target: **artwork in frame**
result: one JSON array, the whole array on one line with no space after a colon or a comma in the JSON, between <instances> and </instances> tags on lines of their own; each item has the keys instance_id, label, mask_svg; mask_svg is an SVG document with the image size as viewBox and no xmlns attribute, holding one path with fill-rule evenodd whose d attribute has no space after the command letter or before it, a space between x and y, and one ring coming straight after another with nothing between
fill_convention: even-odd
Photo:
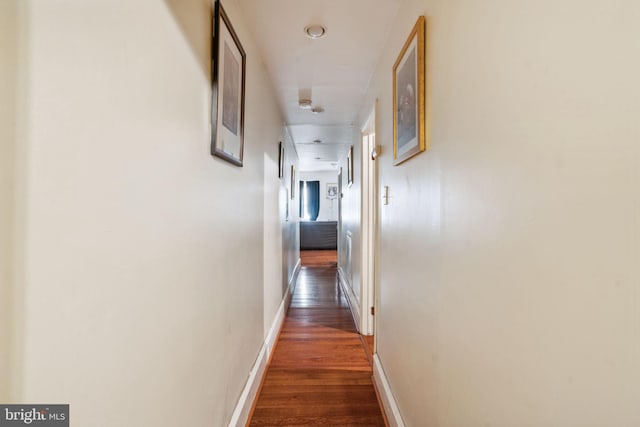
<instances>
[{"instance_id":1,"label":"artwork in frame","mask_svg":"<svg viewBox=\"0 0 640 427\"><path fill-rule=\"evenodd\" d=\"M326 186L326 198L329 199L336 199L338 196L338 184L336 183L327 183Z\"/></svg>"},{"instance_id":2,"label":"artwork in frame","mask_svg":"<svg viewBox=\"0 0 640 427\"><path fill-rule=\"evenodd\" d=\"M353 167L354 169L353 158L353 146L350 146L349 149L347 157L347 183L349 188L353 183L354 179L354 174Z\"/></svg>"},{"instance_id":3,"label":"artwork in frame","mask_svg":"<svg viewBox=\"0 0 640 427\"><path fill-rule=\"evenodd\" d=\"M281 142L279 142L279 168L278 177L281 178L284 176L284 159L285 155L284 148L284 144Z\"/></svg>"},{"instance_id":4,"label":"artwork in frame","mask_svg":"<svg viewBox=\"0 0 640 427\"><path fill-rule=\"evenodd\" d=\"M291 188L290 197L292 201L295 197L295 186L296 182L295 171L295 166L293 165L291 165Z\"/></svg>"},{"instance_id":5,"label":"artwork in frame","mask_svg":"<svg viewBox=\"0 0 640 427\"><path fill-rule=\"evenodd\" d=\"M394 165L397 165L426 150L428 130L426 126L425 63L425 50L426 22L424 16L420 16L415 24L398 57L393 67L393 120L394 126L393 141Z\"/></svg>"},{"instance_id":6,"label":"artwork in frame","mask_svg":"<svg viewBox=\"0 0 640 427\"><path fill-rule=\"evenodd\" d=\"M237 166L243 166L244 138L244 117L246 54L219 0L216 0L214 8L213 29L212 65L211 154L221 158Z\"/></svg>"},{"instance_id":7,"label":"artwork in frame","mask_svg":"<svg viewBox=\"0 0 640 427\"><path fill-rule=\"evenodd\" d=\"M286 189L286 196L285 201L286 199L285 208L285 221L289 221L289 189Z\"/></svg>"}]
</instances>

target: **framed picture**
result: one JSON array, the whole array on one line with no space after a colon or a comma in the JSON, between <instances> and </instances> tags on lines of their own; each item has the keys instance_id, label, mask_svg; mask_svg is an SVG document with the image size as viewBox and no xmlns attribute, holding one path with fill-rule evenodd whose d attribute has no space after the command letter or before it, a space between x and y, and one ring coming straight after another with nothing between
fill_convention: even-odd
<instances>
[{"instance_id":1,"label":"framed picture","mask_svg":"<svg viewBox=\"0 0 640 427\"><path fill-rule=\"evenodd\" d=\"M244 132L244 113L246 54L219 0L215 4L213 22L212 75L212 105L211 128L211 154L221 158L237 166L243 166Z\"/></svg>"},{"instance_id":2,"label":"framed picture","mask_svg":"<svg viewBox=\"0 0 640 427\"><path fill-rule=\"evenodd\" d=\"M291 190L290 197L292 201L295 197L295 188L296 180L295 173L295 169L294 165L291 165Z\"/></svg>"},{"instance_id":3,"label":"framed picture","mask_svg":"<svg viewBox=\"0 0 640 427\"><path fill-rule=\"evenodd\" d=\"M338 196L338 184L336 183L327 183L326 186L326 198L329 199L336 199Z\"/></svg>"},{"instance_id":4,"label":"framed picture","mask_svg":"<svg viewBox=\"0 0 640 427\"><path fill-rule=\"evenodd\" d=\"M284 154L285 154L284 150L284 146L282 142L279 142L279 168L278 177L281 178L284 176Z\"/></svg>"},{"instance_id":5,"label":"framed picture","mask_svg":"<svg viewBox=\"0 0 640 427\"><path fill-rule=\"evenodd\" d=\"M349 187L353 184L354 176L353 165L354 167L353 160L353 146L349 146L349 151L347 157L347 179L348 187Z\"/></svg>"},{"instance_id":6,"label":"framed picture","mask_svg":"<svg viewBox=\"0 0 640 427\"><path fill-rule=\"evenodd\" d=\"M394 129L393 139L394 165L398 165L426 149L426 137L427 133L425 117L425 29L426 25L424 16L420 16L402 49L393 67L393 117Z\"/></svg>"},{"instance_id":7,"label":"framed picture","mask_svg":"<svg viewBox=\"0 0 640 427\"><path fill-rule=\"evenodd\" d=\"M289 221L289 203L290 205L289 198L289 189L286 189L286 196L285 201L286 199L285 208L285 221Z\"/></svg>"}]
</instances>

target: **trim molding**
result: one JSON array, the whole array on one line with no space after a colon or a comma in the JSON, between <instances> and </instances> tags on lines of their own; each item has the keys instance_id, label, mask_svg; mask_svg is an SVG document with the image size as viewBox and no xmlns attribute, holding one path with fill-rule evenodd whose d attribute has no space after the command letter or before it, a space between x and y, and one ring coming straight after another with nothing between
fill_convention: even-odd
<instances>
[{"instance_id":1,"label":"trim molding","mask_svg":"<svg viewBox=\"0 0 640 427\"><path fill-rule=\"evenodd\" d=\"M347 297L349 305L350 311L354 320L358 332L361 332L361 324L360 307L357 299L352 289L348 284L347 280L342 267L338 267L339 281L343 291Z\"/></svg>"},{"instance_id":2,"label":"trim molding","mask_svg":"<svg viewBox=\"0 0 640 427\"><path fill-rule=\"evenodd\" d=\"M403 427L405 426L398 407L390 387L381 362L377 354L374 354L373 373L374 382L379 393L380 398L382 402L385 414L390 427Z\"/></svg>"},{"instance_id":3,"label":"trim molding","mask_svg":"<svg viewBox=\"0 0 640 427\"><path fill-rule=\"evenodd\" d=\"M289 278L288 288L290 289L291 293L292 294L296 284L298 275L301 269L301 260L299 257L295 266L290 279Z\"/></svg>"},{"instance_id":4,"label":"trim molding","mask_svg":"<svg viewBox=\"0 0 640 427\"><path fill-rule=\"evenodd\" d=\"M290 303L297 279L301 266L301 262L299 258L288 284L287 290L261 348L237 403L228 426L231 427L244 427L247 423L254 404L269 362L282 327L287 309Z\"/></svg>"}]
</instances>

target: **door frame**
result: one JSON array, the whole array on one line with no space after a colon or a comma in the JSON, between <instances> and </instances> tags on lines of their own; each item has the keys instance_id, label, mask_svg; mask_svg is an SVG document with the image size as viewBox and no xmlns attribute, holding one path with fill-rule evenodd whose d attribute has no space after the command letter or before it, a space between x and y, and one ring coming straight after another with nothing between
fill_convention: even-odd
<instances>
[{"instance_id":1,"label":"door frame","mask_svg":"<svg viewBox=\"0 0 640 427\"><path fill-rule=\"evenodd\" d=\"M377 164L373 154L376 150L376 120L378 103L377 99L370 113L361 130L361 141L362 147L361 166L361 244L362 266L361 311L360 334L365 335L375 335L375 314L377 303L377 285L376 274L377 252L377 211L378 207Z\"/></svg>"}]
</instances>

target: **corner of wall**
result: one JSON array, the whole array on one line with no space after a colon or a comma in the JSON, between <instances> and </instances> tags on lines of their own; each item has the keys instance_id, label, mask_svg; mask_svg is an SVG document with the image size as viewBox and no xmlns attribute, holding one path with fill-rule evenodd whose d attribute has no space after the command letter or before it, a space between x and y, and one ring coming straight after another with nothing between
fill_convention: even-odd
<instances>
[{"instance_id":1,"label":"corner of wall","mask_svg":"<svg viewBox=\"0 0 640 427\"><path fill-rule=\"evenodd\" d=\"M287 286L285 294L272 322L266 333L265 340L259 352L256 360L250 372L246 383L237 403L229 423L229 427L238 427L246 425L250 417L260 390L269 361L273 352L288 309L300 269L299 261L294 267L293 274Z\"/></svg>"},{"instance_id":2,"label":"corner of wall","mask_svg":"<svg viewBox=\"0 0 640 427\"><path fill-rule=\"evenodd\" d=\"M383 366L378 354L374 354L373 377L376 390L383 406L384 412L390 427L404 427L404 423L401 416L399 409L385 373Z\"/></svg>"}]
</instances>

